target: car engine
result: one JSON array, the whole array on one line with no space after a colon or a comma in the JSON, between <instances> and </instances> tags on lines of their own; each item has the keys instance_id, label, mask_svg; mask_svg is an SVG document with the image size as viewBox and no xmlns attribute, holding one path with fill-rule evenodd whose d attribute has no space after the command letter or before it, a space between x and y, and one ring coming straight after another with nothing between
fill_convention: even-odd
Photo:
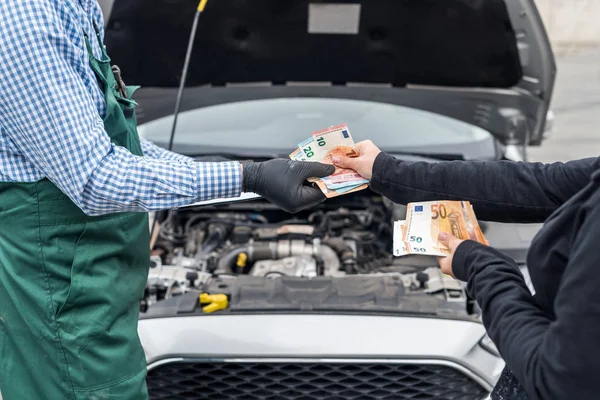
<instances>
[{"instance_id":1,"label":"car engine","mask_svg":"<svg viewBox=\"0 0 600 400\"><path fill-rule=\"evenodd\" d=\"M434 257L421 256L392 257L393 221L405 218L406 207L370 193L329 200L317 207L292 216L263 201L240 202L202 208L197 210L192 208L166 212L161 218L157 217L156 239L151 246L151 267L142 307L142 312L151 304L203 286L217 279L249 280L288 277L311 279L319 277L343 278L357 276L398 275L407 289L424 293L440 294L449 301L465 301L465 293L460 283L442 274Z\"/></svg>"}]
</instances>

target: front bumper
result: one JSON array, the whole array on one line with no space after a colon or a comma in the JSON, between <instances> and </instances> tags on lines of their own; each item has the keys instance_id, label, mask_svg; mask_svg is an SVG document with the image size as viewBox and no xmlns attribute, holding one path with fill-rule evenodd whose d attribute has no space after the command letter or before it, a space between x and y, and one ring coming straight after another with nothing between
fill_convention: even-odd
<instances>
[{"instance_id":1,"label":"front bumper","mask_svg":"<svg viewBox=\"0 0 600 400\"><path fill-rule=\"evenodd\" d=\"M413 379L404 372L411 369L409 365L420 366L420 375L431 373L439 366L467 377L489 392L497 380L504 365L503 361L480 346L479 342L486 332L481 323L434 318L383 316L334 315L286 315L276 314L215 315L146 319L140 321L139 332L148 363L150 388L154 370L179 363L204 365L199 371L217 371L216 373L227 373L226 363L243 372L245 365L262 365L274 372L273 365L279 363L283 375L289 374L286 369L311 372L301 365L323 366L328 374L338 376L337 365L344 364L344 368L367 364L374 366L369 370L378 370L378 364L392 370L383 374L395 374L394 379ZM272 376L270 372L251 379L261 379ZM341 375L349 385L357 383ZM202 388L203 384L199 384L193 387ZM436 380L432 379L430 384L435 385ZM210 362L210 368L203 369ZM201 397L181 397L193 399Z\"/></svg>"}]
</instances>

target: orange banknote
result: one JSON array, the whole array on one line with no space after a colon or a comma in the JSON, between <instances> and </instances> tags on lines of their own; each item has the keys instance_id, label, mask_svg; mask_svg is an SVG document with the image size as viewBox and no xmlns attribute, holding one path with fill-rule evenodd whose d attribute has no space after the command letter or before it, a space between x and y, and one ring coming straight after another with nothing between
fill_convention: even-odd
<instances>
[{"instance_id":1,"label":"orange banknote","mask_svg":"<svg viewBox=\"0 0 600 400\"><path fill-rule=\"evenodd\" d=\"M438 241L438 233L444 232L454 235L460 239L473 240L487 245L489 244L480 227L471 204L467 201L433 201L429 202L409 203L407 207L406 220L397 227L402 231L394 235L394 250L398 255L413 254L418 254L443 256L450 253L447 247Z\"/></svg>"}]
</instances>

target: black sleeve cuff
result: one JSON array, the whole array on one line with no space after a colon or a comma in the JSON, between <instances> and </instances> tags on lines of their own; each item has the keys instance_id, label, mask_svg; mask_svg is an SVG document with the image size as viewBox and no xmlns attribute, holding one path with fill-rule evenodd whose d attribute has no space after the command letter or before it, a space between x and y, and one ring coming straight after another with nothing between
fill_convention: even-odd
<instances>
[{"instance_id":1,"label":"black sleeve cuff","mask_svg":"<svg viewBox=\"0 0 600 400\"><path fill-rule=\"evenodd\" d=\"M372 176L370 184L370 188L377 193L382 194L381 192L384 188L385 177L385 173L395 166L391 164L399 161L396 158L382 151L377 156L374 162L372 172Z\"/></svg>"},{"instance_id":2,"label":"black sleeve cuff","mask_svg":"<svg viewBox=\"0 0 600 400\"><path fill-rule=\"evenodd\" d=\"M465 240L458 246L453 256L452 265L452 271L455 277L460 280L466 282L468 279L471 265L467 263L467 258L472 250L484 245L475 241L469 240Z\"/></svg>"}]
</instances>

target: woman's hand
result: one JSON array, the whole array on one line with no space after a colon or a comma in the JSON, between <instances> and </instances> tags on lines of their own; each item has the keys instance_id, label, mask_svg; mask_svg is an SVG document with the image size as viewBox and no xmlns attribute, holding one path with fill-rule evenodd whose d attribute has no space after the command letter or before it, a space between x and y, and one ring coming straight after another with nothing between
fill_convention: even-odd
<instances>
[{"instance_id":1,"label":"woman's hand","mask_svg":"<svg viewBox=\"0 0 600 400\"><path fill-rule=\"evenodd\" d=\"M333 163L338 167L351 169L359 173L363 177L370 180L372 176L373 165L377 156L382 151L370 140L367 140L356 143L356 150L359 154L359 156L354 158L348 157L333 157Z\"/></svg>"},{"instance_id":2,"label":"woman's hand","mask_svg":"<svg viewBox=\"0 0 600 400\"><path fill-rule=\"evenodd\" d=\"M444 245L449 248L451 252L448 256L442 257L438 257L438 261L441 269L443 273L452 277L455 278L454 274L452 270L452 265L453 257L455 252L458 247L464 240L459 239L452 235L443 232L438 235L438 240Z\"/></svg>"}]
</instances>

